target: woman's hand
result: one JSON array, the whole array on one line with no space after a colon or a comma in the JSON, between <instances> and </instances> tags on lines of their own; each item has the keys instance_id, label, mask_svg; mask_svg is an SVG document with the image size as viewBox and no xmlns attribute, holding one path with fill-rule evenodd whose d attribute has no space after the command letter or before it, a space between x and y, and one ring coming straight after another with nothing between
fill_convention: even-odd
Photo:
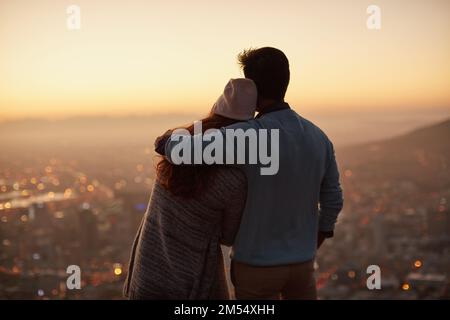
<instances>
[{"instance_id":1,"label":"woman's hand","mask_svg":"<svg viewBox=\"0 0 450 320\"><path fill-rule=\"evenodd\" d=\"M156 138L154 143L155 151L156 152L161 155L164 156L165 156L165 145L167 141L171 135L173 131L174 130L169 129L162 135Z\"/></svg>"}]
</instances>

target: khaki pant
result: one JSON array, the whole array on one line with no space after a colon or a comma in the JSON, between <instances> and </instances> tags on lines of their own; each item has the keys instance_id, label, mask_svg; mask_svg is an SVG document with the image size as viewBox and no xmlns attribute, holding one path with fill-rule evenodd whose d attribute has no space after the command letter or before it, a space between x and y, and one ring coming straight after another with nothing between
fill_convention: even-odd
<instances>
[{"instance_id":1,"label":"khaki pant","mask_svg":"<svg viewBox=\"0 0 450 320\"><path fill-rule=\"evenodd\" d=\"M234 286L236 299L240 300L263 299L294 299L317 300L316 286L313 266L315 261L310 261L302 263L287 265L268 267L258 267L232 261L231 266L231 279Z\"/></svg>"}]
</instances>

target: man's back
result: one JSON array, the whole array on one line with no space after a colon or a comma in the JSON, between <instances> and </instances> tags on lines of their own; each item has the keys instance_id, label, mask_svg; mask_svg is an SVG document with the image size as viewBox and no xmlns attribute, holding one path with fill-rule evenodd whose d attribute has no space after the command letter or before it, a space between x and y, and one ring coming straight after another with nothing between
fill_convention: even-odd
<instances>
[{"instance_id":1,"label":"man's back","mask_svg":"<svg viewBox=\"0 0 450 320\"><path fill-rule=\"evenodd\" d=\"M248 122L236 124L227 128L241 128L245 130L249 128L260 129L279 129L279 172L274 175L260 175L260 166L250 165L242 166L248 178L248 190L246 206L239 231L233 249L233 260L256 266L272 266L303 262L313 259L316 251L318 231L332 232L338 214L342 207L342 196L332 144L320 129L288 108L283 110L268 113ZM318 205L320 201L320 211Z\"/></svg>"}]
</instances>

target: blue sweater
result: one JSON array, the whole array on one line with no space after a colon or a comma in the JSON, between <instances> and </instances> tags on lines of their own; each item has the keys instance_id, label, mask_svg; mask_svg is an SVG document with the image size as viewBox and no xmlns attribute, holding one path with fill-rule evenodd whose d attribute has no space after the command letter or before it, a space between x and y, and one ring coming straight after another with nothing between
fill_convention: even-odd
<instances>
[{"instance_id":1,"label":"blue sweater","mask_svg":"<svg viewBox=\"0 0 450 320\"><path fill-rule=\"evenodd\" d=\"M303 262L313 259L316 253L318 231L328 232L333 231L337 217L343 206L342 192L339 181L339 174L332 144L325 134L314 124L300 116L290 108L267 113L258 118L220 129L225 137L225 129L279 129L279 171L273 175L261 175L260 165L245 164L238 166L246 173L248 188L247 199L240 226L233 248L232 256L235 261L257 266L271 266ZM172 149L178 143L169 139L165 145L165 154L170 159Z\"/></svg>"}]
</instances>

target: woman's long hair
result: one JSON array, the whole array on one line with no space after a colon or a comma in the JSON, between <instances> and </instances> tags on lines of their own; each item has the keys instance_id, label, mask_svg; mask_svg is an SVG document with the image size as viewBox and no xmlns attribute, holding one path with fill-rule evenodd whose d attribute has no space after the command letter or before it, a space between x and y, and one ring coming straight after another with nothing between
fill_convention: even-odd
<instances>
[{"instance_id":1,"label":"woman's long hair","mask_svg":"<svg viewBox=\"0 0 450 320\"><path fill-rule=\"evenodd\" d=\"M172 164L166 159L163 156L157 165L157 179L162 186L176 196L187 198L194 198L201 194L204 191L211 179L215 165L176 165ZM209 116L201 120L202 126L202 133L209 129L218 129L240 121L214 114L210 114ZM194 133L194 129L193 124L185 128L193 135Z\"/></svg>"}]
</instances>

